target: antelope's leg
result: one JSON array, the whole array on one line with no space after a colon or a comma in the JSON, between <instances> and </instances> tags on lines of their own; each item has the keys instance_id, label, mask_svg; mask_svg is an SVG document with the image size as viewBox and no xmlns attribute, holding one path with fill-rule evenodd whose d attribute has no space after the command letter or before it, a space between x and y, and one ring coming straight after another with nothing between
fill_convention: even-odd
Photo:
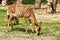
<instances>
[{"instance_id":1,"label":"antelope's leg","mask_svg":"<svg viewBox=\"0 0 60 40\"><path fill-rule=\"evenodd\" d=\"M8 32L13 30L12 19L12 14L8 20L7 21L7 25L8 23L7 27L8 25L7 30Z\"/></svg>"},{"instance_id":2,"label":"antelope's leg","mask_svg":"<svg viewBox=\"0 0 60 40\"><path fill-rule=\"evenodd\" d=\"M34 33L34 30L33 29L31 20L29 20L30 27L33 33Z\"/></svg>"},{"instance_id":3,"label":"antelope's leg","mask_svg":"<svg viewBox=\"0 0 60 40\"><path fill-rule=\"evenodd\" d=\"M8 21L10 17L11 16L7 15L7 20L6 27L8 25Z\"/></svg>"},{"instance_id":4,"label":"antelope's leg","mask_svg":"<svg viewBox=\"0 0 60 40\"><path fill-rule=\"evenodd\" d=\"M19 25L19 20L17 16L15 19L17 25L18 23Z\"/></svg>"},{"instance_id":5,"label":"antelope's leg","mask_svg":"<svg viewBox=\"0 0 60 40\"><path fill-rule=\"evenodd\" d=\"M28 19L25 17L24 17L26 29L26 33L28 33L28 23L27 25Z\"/></svg>"},{"instance_id":6,"label":"antelope's leg","mask_svg":"<svg viewBox=\"0 0 60 40\"><path fill-rule=\"evenodd\" d=\"M7 22L6 26L8 23L8 21L10 17L8 10L7 11Z\"/></svg>"}]
</instances>

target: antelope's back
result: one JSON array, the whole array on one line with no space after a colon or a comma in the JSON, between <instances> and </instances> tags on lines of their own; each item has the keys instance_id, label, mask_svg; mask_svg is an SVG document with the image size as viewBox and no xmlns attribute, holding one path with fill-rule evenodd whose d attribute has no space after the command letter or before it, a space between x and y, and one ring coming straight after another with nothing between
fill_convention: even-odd
<instances>
[{"instance_id":1,"label":"antelope's back","mask_svg":"<svg viewBox=\"0 0 60 40\"><path fill-rule=\"evenodd\" d=\"M16 7L16 3L9 5L8 4L8 9L9 15L11 13L15 13Z\"/></svg>"},{"instance_id":2,"label":"antelope's back","mask_svg":"<svg viewBox=\"0 0 60 40\"><path fill-rule=\"evenodd\" d=\"M16 4L16 9L15 13L19 16L26 16L27 17L31 15L32 12L33 14L33 10L29 7L22 4Z\"/></svg>"}]
</instances>

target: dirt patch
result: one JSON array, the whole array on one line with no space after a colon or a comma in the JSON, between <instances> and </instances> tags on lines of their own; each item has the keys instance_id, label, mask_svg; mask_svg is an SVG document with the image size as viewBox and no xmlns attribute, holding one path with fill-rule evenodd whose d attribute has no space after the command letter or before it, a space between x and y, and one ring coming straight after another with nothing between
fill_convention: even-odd
<instances>
[{"instance_id":1,"label":"dirt patch","mask_svg":"<svg viewBox=\"0 0 60 40\"><path fill-rule=\"evenodd\" d=\"M51 36L44 36L42 35L38 36L34 34L24 34L26 33L22 34L22 32L16 33L14 31L14 35L13 33L10 33L0 32L0 40L55 40L55 37Z\"/></svg>"},{"instance_id":2,"label":"dirt patch","mask_svg":"<svg viewBox=\"0 0 60 40\"><path fill-rule=\"evenodd\" d=\"M42 4L42 8L38 10L34 10L36 18L37 18L38 22L42 21L43 22L60 22L60 4L58 4L57 7L56 13L52 14L51 12L50 14L46 12L46 4L45 6L43 5Z\"/></svg>"}]
</instances>

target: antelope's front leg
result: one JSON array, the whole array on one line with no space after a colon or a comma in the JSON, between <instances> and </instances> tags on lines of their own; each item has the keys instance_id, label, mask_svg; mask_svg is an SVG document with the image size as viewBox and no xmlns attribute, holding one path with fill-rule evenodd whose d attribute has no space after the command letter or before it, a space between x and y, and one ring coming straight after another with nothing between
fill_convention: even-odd
<instances>
[{"instance_id":1,"label":"antelope's front leg","mask_svg":"<svg viewBox=\"0 0 60 40\"><path fill-rule=\"evenodd\" d=\"M16 24L19 24L19 18L17 17L15 18Z\"/></svg>"},{"instance_id":2,"label":"antelope's front leg","mask_svg":"<svg viewBox=\"0 0 60 40\"><path fill-rule=\"evenodd\" d=\"M26 33L28 33L28 26L27 21L28 21L26 17L24 17L26 29Z\"/></svg>"},{"instance_id":3,"label":"antelope's front leg","mask_svg":"<svg viewBox=\"0 0 60 40\"><path fill-rule=\"evenodd\" d=\"M29 20L29 22L30 26L29 26L31 29L34 34L33 26L32 28L33 24L31 20Z\"/></svg>"}]
</instances>

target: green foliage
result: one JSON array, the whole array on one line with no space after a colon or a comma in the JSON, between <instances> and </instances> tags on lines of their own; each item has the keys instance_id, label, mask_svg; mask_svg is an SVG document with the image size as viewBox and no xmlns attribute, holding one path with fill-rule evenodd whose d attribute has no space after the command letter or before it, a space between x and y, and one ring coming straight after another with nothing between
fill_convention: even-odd
<instances>
[{"instance_id":1,"label":"green foliage","mask_svg":"<svg viewBox=\"0 0 60 40\"><path fill-rule=\"evenodd\" d=\"M35 0L24 0L23 3L24 4L34 4L35 2ZM42 4L46 4L47 3L46 0L42 0ZM57 0L59 4L60 4L60 0ZM10 1L7 3L10 3L11 0L7 0ZM3 0L0 0L0 4L2 1ZM15 1L17 0L13 0L11 1Z\"/></svg>"},{"instance_id":2,"label":"green foliage","mask_svg":"<svg viewBox=\"0 0 60 40\"><path fill-rule=\"evenodd\" d=\"M35 2L35 0L24 0L23 3L24 4L34 4ZM46 0L42 0L42 4L46 4L48 2ZM59 4L60 4L60 0L57 0Z\"/></svg>"},{"instance_id":3,"label":"green foliage","mask_svg":"<svg viewBox=\"0 0 60 40\"><path fill-rule=\"evenodd\" d=\"M2 1L3 0L0 0L0 4Z\"/></svg>"},{"instance_id":4,"label":"green foliage","mask_svg":"<svg viewBox=\"0 0 60 40\"><path fill-rule=\"evenodd\" d=\"M42 4L46 4L48 2L46 0L42 0Z\"/></svg>"},{"instance_id":5,"label":"green foliage","mask_svg":"<svg viewBox=\"0 0 60 40\"><path fill-rule=\"evenodd\" d=\"M7 5L9 5L14 3L18 0L7 0Z\"/></svg>"},{"instance_id":6,"label":"green foliage","mask_svg":"<svg viewBox=\"0 0 60 40\"><path fill-rule=\"evenodd\" d=\"M24 0L23 3L24 4L34 4L35 2L35 0Z\"/></svg>"},{"instance_id":7,"label":"green foliage","mask_svg":"<svg viewBox=\"0 0 60 40\"><path fill-rule=\"evenodd\" d=\"M57 0L59 4L60 4L60 0Z\"/></svg>"}]
</instances>

